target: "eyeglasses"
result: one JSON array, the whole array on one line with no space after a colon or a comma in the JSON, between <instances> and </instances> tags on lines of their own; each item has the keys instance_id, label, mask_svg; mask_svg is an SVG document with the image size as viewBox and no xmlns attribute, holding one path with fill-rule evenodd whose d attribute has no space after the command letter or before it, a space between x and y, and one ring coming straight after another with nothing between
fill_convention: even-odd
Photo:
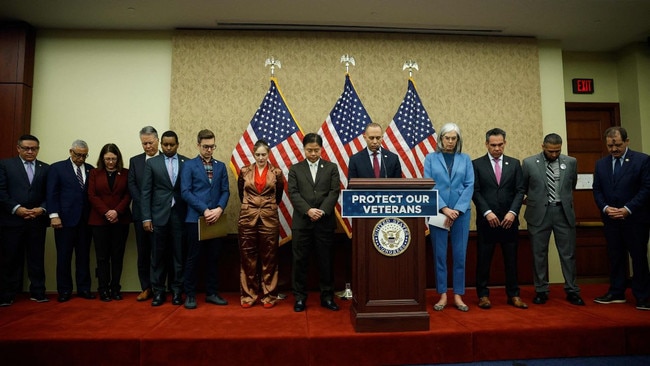
<instances>
[{"instance_id":1,"label":"eyeglasses","mask_svg":"<svg viewBox=\"0 0 650 366\"><path fill-rule=\"evenodd\" d=\"M73 155L75 158L86 159L88 155L87 153L85 154L80 154L74 151L75 150L70 150L70 151Z\"/></svg>"},{"instance_id":2,"label":"eyeglasses","mask_svg":"<svg viewBox=\"0 0 650 366\"><path fill-rule=\"evenodd\" d=\"M201 148L204 150L214 150L216 147L216 145L201 145Z\"/></svg>"},{"instance_id":3,"label":"eyeglasses","mask_svg":"<svg viewBox=\"0 0 650 366\"><path fill-rule=\"evenodd\" d=\"M35 152L39 150L41 148L38 146L32 147L28 147L19 145L17 146L23 151L31 151Z\"/></svg>"}]
</instances>

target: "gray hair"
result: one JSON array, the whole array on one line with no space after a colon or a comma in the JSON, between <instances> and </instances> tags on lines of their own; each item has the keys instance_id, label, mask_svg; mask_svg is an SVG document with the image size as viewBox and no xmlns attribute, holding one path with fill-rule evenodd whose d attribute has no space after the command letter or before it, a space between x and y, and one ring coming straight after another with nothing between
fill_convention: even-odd
<instances>
[{"instance_id":1,"label":"gray hair","mask_svg":"<svg viewBox=\"0 0 650 366\"><path fill-rule=\"evenodd\" d=\"M72 141L71 149L79 148L82 149L88 149L88 144L83 140L79 139Z\"/></svg>"},{"instance_id":2,"label":"gray hair","mask_svg":"<svg viewBox=\"0 0 650 366\"><path fill-rule=\"evenodd\" d=\"M152 135L157 139L158 139L158 135L157 131L154 127L150 126L146 126L141 129L139 134L140 136L145 135Z\"/></svg>"},{"instance_id":3,"label":"gray hair","mask_svg":"<svg viewBox=\"0 0 650 366\"><path fill-rule=\"evenodd\" d=\"M457 133L458 139L455 148L454 153L458 153L462 152L462 135L459 126L454 123L450 122L442 126L437 137L437 144L436 151L441 152L442 150L442 138L448 133L454 131Z\"/></svg>"}]
</instances>

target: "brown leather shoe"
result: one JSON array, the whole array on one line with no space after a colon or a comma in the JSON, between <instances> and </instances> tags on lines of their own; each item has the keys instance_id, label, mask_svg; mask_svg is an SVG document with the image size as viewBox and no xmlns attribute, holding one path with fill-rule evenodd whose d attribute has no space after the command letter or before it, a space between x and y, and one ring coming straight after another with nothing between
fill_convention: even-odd
<instances>
[{"instance_id":1,"label":"brown leather shoe","mask_svg":"<svg viewBox=\"0 0 650 366\"><path fill-rule=\"evenodd\" d=\"M478 307L482 309L490 309L491 307L491 303L488 297L487 296L479 298Z\"/></svg>"},{"instance_id":2,"label":"brown leather shoe","mask_svg":"<svg viewBox=\"0 0 650 366\"><path fill-rule=\"evenodd\" d=\"M508 299L508 304L513 306L517 308L523 309L527 309L528 307L528 305L527 304L523 302L521 298L517 296L513 297Z\"/></svg>"},{"instance_id":3,"label":"brown leather shoe","mask_svg":"<svg viewBox=\"0 0 650 366\"><path fill-rule=\"evenodd\" d=\"M153 293L151 289L147 288L138 295L136 299L138 301L145 301L152 298L153 297Z\"/></svg>"}]
</instances>

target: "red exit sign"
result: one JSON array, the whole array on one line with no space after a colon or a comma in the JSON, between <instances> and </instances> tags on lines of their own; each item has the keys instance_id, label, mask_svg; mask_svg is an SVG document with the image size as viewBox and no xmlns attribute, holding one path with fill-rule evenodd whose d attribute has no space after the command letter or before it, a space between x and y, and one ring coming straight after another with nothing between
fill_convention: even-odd
<instances>
[{"instance_id":1,"label":"red exit sign","mask_svg":"<svg viewBox=\"0 0 650 366\"><path fill-rule=\"evenodd\" d=\"M572 79L573 93L576 94L593 94L594 92L594 83L593 79L587 79L575 78L577 79Z\"/></svg>"}]
</instances>

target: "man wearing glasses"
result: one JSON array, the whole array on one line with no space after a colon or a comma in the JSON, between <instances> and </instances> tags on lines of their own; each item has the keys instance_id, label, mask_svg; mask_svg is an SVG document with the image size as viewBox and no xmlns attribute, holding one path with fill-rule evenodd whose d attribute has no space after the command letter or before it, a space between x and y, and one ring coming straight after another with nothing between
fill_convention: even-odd
<instances>
[{"instance_id":1,"label":"man wearing glasses","mask_svg":"<svg viewBox=\"0 0 650 366\"><path fill-rule=\"evenodd\" d=\"M30 282L30 299L39 303L48 301L45 292L44 254L46 231L48 225L45 200L46 192L45 181L50 166L36 159L39 151L39 140L33 135L23 135L18 139L17 146L18 156L0 161L0 237L1 249L0 306L9 306L13 304L16 294L22 291L24 265L26 257L28 275Z\"/></svg>"},{"instance_id":2,"label":"man wearing glasses","mask_svg":"<svg viewBox=\"0 0 650 366\"><path fill-rule=\"evenodd\" d=\"M199 240L198 231L198 220L202 215L208 225L216 224L225 210L229 197L229 185L225 163L215 160L212 156L216 147L214 133L208 129L199 131L197 138L197 146L200 154L195 158L186 161L180 174L181 180L181 195L187 204L187 213L185 220L188 248L184 280L184 286L186 294L185 308L194 310L197 306L196 298L197 268L202 254L206 256L206 302L218 305L227 305L227 301L218 294L217 262L221 244L219 238L204 240Z\"/></svg>"},{"instance_id":3,"label":"man wearing glasses","mask_svg":"<svg viewBox=\"0 0 650 366\"><path fill-rule=\"evenodd\" d=\"M58 298L58 302L66 302L70 300L73 287L71 268L73 251L75 255L75 273L77 289L77 296L86 299L94 299L95 295L90 292L91 285L90 266L89 262L91 239L90 229L88 225L88 219L90 208L88 198L88 175L93 166L85 162L89 151L87 143L82 140L75 140L69 150L70 158L52 164L49 171L47 182L47 205L50 219L50 223L54 230L57 253L57 267L56 271Z\"/></svg>"}]
</instances>

